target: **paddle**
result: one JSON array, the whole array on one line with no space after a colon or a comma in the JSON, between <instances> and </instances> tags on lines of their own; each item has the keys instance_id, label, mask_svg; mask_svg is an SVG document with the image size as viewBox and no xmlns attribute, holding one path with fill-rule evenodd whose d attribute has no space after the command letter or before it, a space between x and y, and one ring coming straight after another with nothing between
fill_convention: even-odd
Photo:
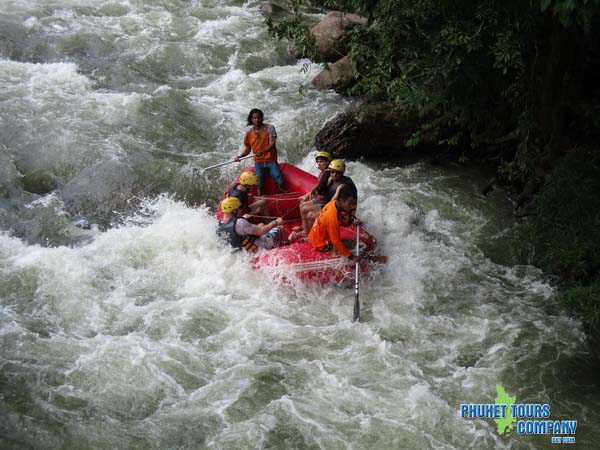
<instances>
[{"instance_id":1,"label":"paddle","mask_svg":"<svg viewBox=\"0 0 600 450\"><path fill-rule=\"evenodd\" d=\"M360 321L360 312L359 291L359 275L360 269L358 260L355 264L355 296L353 312L353 322ZM359 253L360 225L357 225L356 230L357 230L356 241L356 255L359 255Z\"/></svg>"},{"instance_id":2,"label":"paddle","mask_svg":"<svg viewBox=\"0 0 600 450\"><path fill-rule=\"evenodd\" d=\"M252 157L255 155L248 155L246 156L241 158L240 157L238 161L234 160L224 162L209 166L201 170L206 170L219 167L233 163L238 162Z\"/></svg>"},{"instance_id":3,"label":"paddle","mask_svg":"<svg viewBox=\"0 0 600 450\"><path fill-rule=\"evenodd\" d=\"M382 264L387 264L388 260L388 257L384 255L372 253L373 252L364 252L361 254L361 258L363 258L370 262L372 262ZM348 230L346 231L350 231L352 227L342 227L342 228Z\"/></svg>"}]
</instances>

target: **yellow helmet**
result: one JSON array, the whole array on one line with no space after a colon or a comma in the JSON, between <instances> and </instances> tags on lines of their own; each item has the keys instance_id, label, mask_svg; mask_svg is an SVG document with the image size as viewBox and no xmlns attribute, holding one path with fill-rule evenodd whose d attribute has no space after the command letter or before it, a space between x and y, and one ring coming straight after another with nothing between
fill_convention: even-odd
<instances>
[{"instance_id":1,"label":"yellow helmet","mask_svg":"<svg viewBox=\"0 0 600 450\"><path fill-rule=\"evenodd\" d=\"M316 159L323 158L330 162L332 159L332 157L330 153L326 151L320 151L316 153L315 158Z\"/></svg>"},{"instance_id":2,"label":"yellow helmet","mask_svg":"<svg viewBox=\"0 0 600 450\"><path fill-rule=\"evenodd\" d=\"M258 184L259 180L258 176L254 173L249 171L245 171L240 175L239 179L239 183L245 185L249 185L253 186Z\"/></svg>"},{"instance_id":3,"label":"yellow helmet","mask_svg":"<svg viewBox=\"0 0 600 450\"><path fill-rule=\"evenodd\" d=\"M222 212L226 213L230 213L235 210L241 207L242 204L238 197L228 197L221 201L221 208Z\"/></svg>"},{"instance_id":4,"label":"yellow helmet","mask_svg":"<svg viewBox=\"0 0 600 450\"><path fill-rule=\"evenodd\" d=\"M330 169L341 172L342 174L345 173L346 166L344 160L338 159L331 161L328 167Z\"/></svg>"}]
</instances>

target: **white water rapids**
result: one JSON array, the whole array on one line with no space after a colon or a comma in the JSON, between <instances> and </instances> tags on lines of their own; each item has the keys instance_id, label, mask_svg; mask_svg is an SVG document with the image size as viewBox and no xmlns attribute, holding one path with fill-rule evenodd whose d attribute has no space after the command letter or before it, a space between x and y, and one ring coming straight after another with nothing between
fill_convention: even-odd
<instances>
[{"instance_id":1,"label":"white water rapids","mask_svg":"<svg viewBox=\"0 0 600 450\"><path fill-rule=\"evenodd\" d=\"M359 214L390 260L371 280L361 281L362 323L352 323L353 290L346 286L274 285L264 273L252 271L248 257L231 253L215 236L214 208L217 198L242 165L204 173L193 170L228 159L239 152L248 110L259 106L278 130L281 159L312 170L312 139L321 126L350 102L334 93L314 90L309 82L319 69L294 60L284 44L270 38L256 4L231 1L164 1L3 0L0 11L0 448L417 449L556 448L547 436L498 436L494 420L460 418L460 403L493 403L499 383L521 403L550 403L552 417L578 420L577 448L595 448L600 396L582 326L559 309L544 273L520 261L510 203L501 191L484 198L479 194L485 178L469 168L348 162L348 171L359 188Z\"/></svg>"}]
</instances>

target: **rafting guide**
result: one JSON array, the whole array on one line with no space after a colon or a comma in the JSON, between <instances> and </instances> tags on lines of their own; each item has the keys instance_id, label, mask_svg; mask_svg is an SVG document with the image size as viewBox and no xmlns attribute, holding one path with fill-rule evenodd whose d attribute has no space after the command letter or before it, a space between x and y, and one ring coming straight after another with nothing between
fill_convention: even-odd
<instances>
[{"instance_id":1,"label":"rafting guide","mask_svg":"<svg viewBox=\"0 0 600 450\"><path fill-rule=\"evenodd\" d=\"M516 433L528 435L535 434L544 434L551 435L551 443L574 444L577 425L577 420L557 420L551 418L551 408L549 403L520 404L516 402L516 396L509 396L501 385L496 385L497 395L494 404L482 404L464 403L460 405L459 411L461 418L472 419L494 419L497 424L498 435L511 435L516 427Z\"/></svg>"}]
</instances>

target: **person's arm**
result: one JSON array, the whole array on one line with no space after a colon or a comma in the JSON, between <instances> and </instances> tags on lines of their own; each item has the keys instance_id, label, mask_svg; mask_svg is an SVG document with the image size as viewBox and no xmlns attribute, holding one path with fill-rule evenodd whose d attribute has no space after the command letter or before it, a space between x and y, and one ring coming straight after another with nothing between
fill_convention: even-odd
<instances>
[{"instance_id":1,"label":"person's arm","mask_svg":"<svg viewBox=\"0 0 600 450\"><path fill-rule=\"evenodd\" d=\"M317 192L317 188L319 185L319 183L318 183L313 186L313 187L309 192L303 195L299 198L301 202L305 201L315 196L316 192Z\"/></svg>"},{"instance_id":2,"label":"person's arm","mask_svg":"<svg viewBox=\"0 0 600 450\"><path fill-rule=\"evenodd\" d=\"M328 183L330 179L330 172L326 172L319 180L319 181L315 189L315 192L321 194L319 195L324 195L327 189Z\"/></svg>"},{"instance_id":3,"label":"person's arm","mask_svg":"<svg viewBox=\"0 0 600 450\"><path fill-rule=\"evenodd\" d=\"M256 156L261 156L265 153L270 151L275 145L275 142L273 142L266 148L262 150L256 152Z\"/></svg>"},{"instance_id":4,"label":"person's arm","mask_svg":"<svg viewBox=\"0 0 600 450\"><path fill-rule=\"evenodd\" d=\"M234 161L238 162L240 159L241 158L249 154L251 150L251 148L250 143L248 138L248 134L247 133L244 139L244 149L242 153L234 158Z\"/></svg>"},{"instance_id":5,"label":"person's arm","mask_svg":"<svg viewBox=\"0 0 600 450\"><path fill-rule=\"evenodd\" d=\"M315 184L309 193L309 196L312 197L316 195L318 186L319 186L319 183L318 183L316 184Z\"/></svg>"},{"instance_id":6,"label":"person's arm","mask_svg":"<svg viewBox=\"0 0 600 450\"><path fill-rule=\"evenodd\" d=\"M269 135L269 145L265 151L268 151L275 147L277 138L277 133L274 126L272 125L268 125L267 130L267 131Z\"/></svg>"},{"instance_id":7,"label":"person's arm","mask_svg":"<svg viewBox=\"0 0 600 450\"><path fill-rule=\"evenodd\" d=\"M251 148L247 147L243 150L242 154L239 155L234 158L234 161L239 162L240 159L244 157L250 153L250 149Z\"/></svg>"},{"instance_id":8,"label":"person's arm","mask_svg":"<svg viewBox=\"0 0 600 450\"><path fill-rule=\"evenodd\" d=\"M337 200L339 192L340 192L341 188L345 186L345 184L340 184L336 189L336 191L334 195L331 200Z\"/></svg>"},{"instance_id":9,"label":"person's arm","mask_svg":"<svg viewBox=\"0 0 600 450\"><path fill-rule=\"evenodd\" d=\"M259 224L255 225L254 231L251 233L256 236L261 236L265 234L271 230L275 227L280 225L283 223L283 219L280 217L266 224Z\"/></svg>"},{"instance_id":10,"label":"person's arm","mask_svg":"<svg viewBox=\"0 0 600 450\"><path fill-rule=\"evenodd\" d=\"M328 232L331 243L338 251L342 255L346 257L350 257L351 253L345 246L341 240L340 235L340 226L338 220L328 220Z\"/></svg>"},{"instance_id":11,"label":"person's arm","mask_svg":"<svg viewBox=\"0 0 600 450\"><path fill-rule=\"evenodd\" d=\"M266 152L270 151L274 146L275 148L277 136L275 135L271 136L269 136L269 144L267 148L262 151Z\"/></svg>"}]
</instances>

